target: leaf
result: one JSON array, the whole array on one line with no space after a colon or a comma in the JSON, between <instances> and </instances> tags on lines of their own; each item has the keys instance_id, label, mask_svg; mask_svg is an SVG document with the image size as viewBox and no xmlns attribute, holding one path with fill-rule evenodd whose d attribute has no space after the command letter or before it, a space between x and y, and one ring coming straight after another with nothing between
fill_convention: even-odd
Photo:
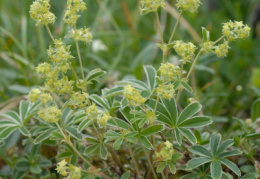
<instances>
[{"instance_id":1,"label":"leaf","mask_svg":"<svg viewBox=\"0 0 260 179\"><path fill-rule=\"evenodd\" d=\"M206 163L208 163L212 160L211 159L203 157L197 157L199 158L194 158L188 161L187 166L187 170L190 170L202 165Z\"/></svg>"},{"instance_id":2,"label":"leaf","mask_svg":"<svg viewBox=\"0 0 260 179\"><path fill-rule=\"evenodd\" d=\"M67 132L73 136L73 137L78 139L82 139L82 134L77 131L78 130L72 127L67 126L66 128L65 128Z\"/></svg>"},{"instance_id":3,"label":"leaf","mask_svg":"<svg viewBox=\"0 0 260 179\"><path fill-rule=\"evenodd\" d=\"M174 164L170 162L168 164L170 170L172 174L175 174L176 172L176 168Z\"/></svg>"},{"instance_id":4,"label":"leaf","mask_svg":"<svg viewBox=\"0 0 260 179\"><path fill-rule=\"evenodd\" d=\"M128 171L124 173L120 178L121 179L130 179L130 171Z\"/></svg>"},{"instance_id":5,"label":"leaf","mask_svg":"<svg viewBox=\"0 0 260 179\"><path fill-rule=\"evenodd\" d=\"M202 27L201 26L202 30L203 40L202 38L203 42L211 41L210 40L210 33L206 28Z\"/></svg>"},{"instance_id":6,"label":"leaf","mask_svg":"<svg viewBox=\"0 0 260 179\"><path fill-rule=\"evenodd\" d=\"M231 150L233 151L224 152L219 155L218 158L230 157L231 156L240 155L242 152L239 150Z\"/></svg>"},{"instance_id":7,"label":"leaf","mask_svg":"<svg viewBox=\"0 0 260 179\"><path fill-rule=\"evenodd\" d=\"M257 118L260 118L260 99L259 99L255 101L252 106L251 111L251 117L253 121L256 121Z\"/></svg>"},{"instance_id":8,"label":"leaf","mask_svg":"<svg viewBox=\"0 0 260 179\"><path fill-rule=\"evenodd\" d=\"M97 148L101 145L99 144L94 144L90 146L85 149L84 152L86 155L92 154L93 152L97 150Z\"/></svg>"},{"instance_id":9,"label":"leaf","mask_svg":"<svg viewBox=\"0 0 260 179\"><path fill-rule=\"evenodd\" d=\"M171 121L174 125L175 124L177 123L178 113L177 106L174 98L170 99L172 100L164 99L163 98L161 99L162 103L168 112L170 116Z\"/></svg>"},{"instance_id":10,"label":"leaf","mask_svg":"<svg viewBox=\"0 0 260 179\"><path fill-rule=\"evenodd\" d=\"M102 97L95 94L91 94L93 95L90 95L90 99L92 100L97 104L105 109L109 111L110 109L110 107L106 100L107 99L102 98Z\"/></svg>"},{"instance_id":11,"label":"leaf","mask_svg":"<svg viewBox=\"0 0 260 179\"><path fill-rule=\"evenodd\" d=\"M188 150L195 154L206 157L211 158L212 156L212 154L204 147L200 145L195 145L193 146Z\"/></svg>"},{"instance_id":12,"label":"leaf","mask_svg":"<svg viewBox=\"0 0 260 179\"><path fill-rule=\"evenodd\" d=\"M95 69L89 72L86 77L85 80L88 82L90 82L97 79L99 77L107 73L99 68L98 68L96 69Z\"/></svg>"},{"instance_id":13,"label":"leaf","mask_svg":"<svg viewBox=\"0 0 260 179\"><path fill-rule=\"evenodd\" d=\"M175 161L175 162L183 157L183 154L176 152L178 153L174 153L172 156L172 160Z\"/></svg>"},{"instance_id":14,"label":"leaf","mask_svg":"<svg viewBox=\"0 0 260 179\"><path fill-rule=\"evenodd\" d=\"M146 76L148 84L150 91L151 92L153 91L156 85L156 81L155 79L156 75L156 71L154 67L152 66L145 65L144 68L144 69Z\"/></svg>"},{"instance_id":15,"label":"leaf","mask_svg":"<svg viewBox=\"0 0 260 179\"><path fill-rule=\"evenodd\" d=\"M82 132L91 122L91 120L87 118L87 119L82 120L78 126L78 130L77 128L78 132Z\"/></svg>"},{"instance_id":16,"label":"leaf","mask_svg":"<svg viewBox=\"0 0 260 179\"><path fill-rule=\"evenodd\" d=\"M17 130L18 126L12 126L14 127L9 127L2 130L0 134L0 140L2 140L6 138L10 135L16 130Z\"/></svg>"},{"instance_id":17,"label":"leaf","mask_svg":"<svg viewBox=\"0 0 260 179\"><path fill-rule=\"evenodd\" d=\"M41 167L39 165L33 164L35 165L30 165L30 172L34 173L35 174L40 174L42 171Z\"/></svg>"},{"instance_id":18,"label":"leaf","mask_svg":"<svg viewBox=\"0 0 260 179\"><path fill-rule=\"evenodd\" d=\"M7 113L3 114L2 115L2 116L7 118L11 120L15 123L21 125L22 124L22 120L21 122L19 115L14 111L8 111Z\"/></svg>"},{"instance_id":19,"label":"leaf","mask_svg":"<svg viewBox=\"0 0 260 179\"><path fill-rule=\"evenodd\" d=\"M117 150L119 149L123 141L123 138L119 138L114 142L113 147L116 151Z\"/></svg>"},{"instance_id":20,"label":"leaf","mask_svg":"<svg viewBox=\"0 0 260 179\"><path fill-rule=\"evenodd\" d=\"M162 173L165 168L167 164L166 162L161 162L163 163L160 163L156 169L157 174L158 173Z\"/></svg>"},{"instance_id":21,"label":"leaf","mask_svg":"<svg viewBox=\"0 0 260 179\"><path fill-rule=\"evenodd\" d=\"M111 89L105 88L107 89L102 90L102 93L104 98L108 98L116 96L123 94L123 89L125 89L121 86L116 86L118 87L115 87Z\"/></svg>"},{"instance_id":22,"label":"leaf","mask_svg":"<svg viewBox=\"0 0 260 179\"><path fill-rule=\"evenodd\" d=\"M31 136L30 132L23 126L21 126L20 125L19 130L24 136Z\"/></svg>"},{"instance_id":23,"label":"leaf","mask_svg":"<svg viewBox=\"0 0 260 179\"><path fill-rule=\"evenodd\" d=\"M222 175L222 170L221 163L217 161L212 161L211 166L210 164L211 175L213 179L220 179Z\"/></svg>"},{"instance_id":24,"label":"leaf","mask_svg":"<svg viewBox=\"0 0 260 179\"><path fill-rule=\"evenodd\" d=\"M25 101L21 101L19 105L19 112L21 120L24 121L25 118L28 112L29 108L29 102Z\"/></svg>"},{"instance_id":25,"label":"leaf","mask_svg":"<svg viewBox=\"0 0 260 179\"><path fill-rule=\"evenodd\" d=\"M191 130L183 128L179 128L179 130L183 136L185 136L192 144L196 144L197 142L197 140L193 133L192 134Z\"/></svg>"},{"instance_id":26,"label":"leaf","mask_svg":"<svg viewBox=\"0 0 260 179\"><path fill-rule=\"evenodd\" d=\"M105 160L107 159L107 150L103 144L101 144L100 147L100 157Z\"/></svg>"},{"instance_id":27,"label":"leaf","mask_svg":"<svg viewBox=\"0 0 260 179\"><path fill-rule=\"evenodd\" d=\"M121 129L128 130L132 130L130 129L134 130L133 129L129 124L122 120L118 118L113 118L112 120L112 118L108 120L107 125L113 126L115 127L119 126Z\"/></svg>"},{"instance_id":28,"label":"leaf","mask_svg":"<svg viewBox=\"0 0 260 179\"><path fill-rule=\"evenodd\" d=\"M193 92L192 86L191 88L185 81L181 81L181 85L185 88L184 89L191 93Z\"/></svg>"},{"instance_id":29,"label":"leaf","mask_svg":"<svg viewBox=\"0 0 260 179\"><path fill-rule=\"evenodd\" d=\"M220 143L221 139L221 135L214 133L211 138L210 141L210 148L213 155L216 155L216 152Z\"/></svg>"},{"instance_id":30,"label":"leaf","mask_svg":"<svg viewBox=\"0 0 260 179\"><path fill-rule=\"evenodd\" d=\"M145 136L149 136L159 132L163 130L164 130L164 126L159 124L160 125L156 125L150 126L145 129L141 132L141 135Z\"/></svg>"},{"instance_id":31,"label":"leaf","mask_svg":"<svg viewBox=\"0 0 260 179\"><path fill-rule=\"evenodd\" d=\"M114 83L119 86L124 86L128 84L129 84L133 87L139 90L144 91L149 91L149 87L143 82L139 80L132 79L128 79L130 80L121 81Z\"/></svg>"},{"instance_id":32,"label":"leaf","mask_svg":"<svg viewBox=\"0 0 260 179\"><path fill-rule=\"evenodd\" d=\"M150 142L145 136L141 136L139 139L140 143L145 147L150 150L153 148L152 144Z\"/></svg>"},{"instance_id":33,"label":"leaf","mask_svg":"<svg viewBox=\"0 0 260 179\"><path fill-rule=\"evenodd\" d=\"M226 159L220 159L219 161L226 166L231 170L238 176L241 176L241 173L238 167L232 162Z\"/></svg>"},{"instance_id":34,"label":"leaf","mask_svg":"<svg viewBox=\"0 0 260 179\"><path fill-rule=\"evenodd\" d=\"M232 139L230 139L225 141L219 146L218 150L217 148L216 156L218 156L223 152L229 147L233 145L233 143L234 143Z\"/></svg>"},{"instance_id":35,"label":"leaf","mask_svg":"<svg viewBox=\"0 0 260 179\"><path fill-rule=\"evenodd\" d=\"M250 139L260 139L260 133L251 133L253 134L249 134L245 136L245 138Z\"/></svg>"},{"instance_id":36,"label":"leaf","mask_svg":"<svg viewBox=\"0 0 260 179\"><path fill-rule=\"evenodd\" d=\"M181 133L177 127L174 131L176 139L179 145L180 147L182 143Z\"/></svg>"},{"instance_id":37,"label":"leaf","mask_svg":"<svg viewBox=\"0 0 260 179\"><path fill-rule=\"evenodd\" d=\"M176 123L180 124L186 120L191 117L195 114L199 112L201 108L201 106L198 102L194 102L194 103L189 104L181 113L178 119L178 122Z\"/></svg>"},{"instance_id":38,"label":"leaf","mask_svg":"<svg viewBox=\"0 0 260 179\"><path fill-rule=\"evenodd\" d=\"M54 128L50 128L52 129L49 129L43 132L36 137L34 141L35 144L38 144L48 138L53 134L51 133L57 129Z\"/></svg>"},{"instance_id":39,"label":"leaf","mask_svg":"<svg viewBox=\"0 0 260 179\"><path fill-rule=\"evenodd\" d=\"M27 172L29 169L30 164L28 160L24 158L22 158L18 160L15 166L16 169L20 171Z\"/></svg>"},{"instance_id":40,"label":"leaf","mask_svg":"<svg viewBox=\"0 0 260 179\"><path fill-rule=\"evenodd\" d=\"M193 117L186 120L179 124L178 123L178 127L186 128L190 128L201 127L208 125L212 123L212 119L210 117L206 116L195 116L197 117Z\"/></svg>"}]
</instances>

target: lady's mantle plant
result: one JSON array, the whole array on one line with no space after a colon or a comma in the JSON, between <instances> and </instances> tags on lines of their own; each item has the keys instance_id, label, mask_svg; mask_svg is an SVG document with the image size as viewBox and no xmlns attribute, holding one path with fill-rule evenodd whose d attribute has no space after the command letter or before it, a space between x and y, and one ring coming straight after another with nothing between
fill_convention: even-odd
<instances>
[{"instance_id":1,"label":"lady's mantle plant","mask_svg":"<svg viewBox=\"0 0 260 179\"><path fill-rule=\"evenodd\" d=\"M196 100L182 107L179 102L183 89L192 94L192 88L189 84L189 78L197 61L202 53L214 53L220 57L224 57L228 52L230 42L239 38L246 38L249 34L250 28L241 22L231 21L223 24L222 36L215 41L211 39L207 30L202 27L203 39L201 44L196 45L191 42L184 42L173 38L183 11L196 12L200 4L200 0L177 0L176 6L180 12L180 16L177 21L168 41L165 40L160 24L158 10L167 6L164 0L140 0L139 5L142 16L149 13L155 14L156 26L161 39L157 45L162 51L162 63L158 70L151 66L144 66L146 77L146 82L133 79L117 82L112 89L104 89L100 95L90 94L88 88L91 83L106 73L100 69L94 69L86 75L83 69L79 46L81 41L87 44L91 43L92 35L89 28L76 28L77 20L86 8L84 0L68 0L63 19L70 29L65 38L73 38L77 51L77 57L73 56L70 51L71 45L64 44L64 39L53 37L48 25L55 23L56 17L50 10L49 0L37 0L31 5L30 14L38 26L45 26L53 42L47 51L49 60L38 65L37 71L45 81L44 86L32 89L28 96L29 102L21 101L19 114L11 111L3 115L6 119L0 122L0 137L2 141L17 130L27 138L24 143L27 148L35 151L30 154L25 152L21 159L11 166L13 171L13 178L20 178L26 175L37 177L52 176L49 169L52 163L57 164L56 172L66 178L128 178L132 177L139 178L167 178L175 175L179 177L184 174L196 177L200 175L188 174L192 169L202 171L206 175L199 177L218 179L222 177L224 166L226 172L231 171L238 176L242 175L239 168L229 160L231 156L240 155L239 149L234 149L232 138L220 144L220 134L213 134L208 143L207 137L202 143L202 137L212 120L209 116L198 115L202 107ZM176 66L165 59L172 49L180 56L180 66ZM57 154L51 159L39 149L49 146L57 148ZM81 71L79 76L74 69L72 62L78 60ZM20 167L26 163L29 167ZM181 167L185 162L188 167Z\"/></svg>"}]
</instances>

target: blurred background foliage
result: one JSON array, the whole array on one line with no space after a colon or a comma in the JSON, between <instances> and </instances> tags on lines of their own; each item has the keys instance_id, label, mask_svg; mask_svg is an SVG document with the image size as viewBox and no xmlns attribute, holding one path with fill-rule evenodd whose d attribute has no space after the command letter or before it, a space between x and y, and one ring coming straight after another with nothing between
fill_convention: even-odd
<instances>
[{"instance_id":1,"label":"blurred background foliage","mask_svg":"<svg viewBox=\"0 0 260 179\"><path fill-rule=\"evenodd\" d=\"M211 54L201 57L191 80L192 86L196 89L194 98L203 104L205 114L213 116L217 122L228 122L232 115L246 119L250 117L250 109L252 103L260 94L260 0L201 0L202 4L197 14L185 13L174 39L182 39L186 41L191 41L197 44L200 43L201 27L205 27L211 31L211 39L216 41L221 35L222 23L232 20L243 21L252 28L251 36L245 40L241 40L231 43L231 49L226 58L219 58ZM108 72L100 84L95 84L91 90L96 93L100 93L103 87L112 87L115 81L128 77L143 78L142 64L150 64L158 67L161 60L161 53L154 43L159 42L159 38L154 29L154 13L142 16L138 13L138 0L86 0L88 9L84 12L79 20L78 27L90 27L94 37L91 45L80 44L85 73L95 68L101 68ZM39 85L43 83L35 71L35 66L42 62L47 60L46 50L51 42L45 29L41 27L37 27L29 15L29 10L32 0L0 0L0 114L16 107L32 87ZM52 6L51 10L57 17L57 22L50 27L56 38L64 38L68 29L62 22L62 14L66 5L64 0L51 0ZM169 39L173 27L176 21L175 0L168 0L169 5L165 11L161 11L160 16L165 39ZM176 53L172 50L168 60L174 63L178 63ZM76 55L76 49L71 40L65 39L66 43L72 45L72 55ZM79 73L79 66L76 59L73 63ZM182 102L191 97L188 93L186 98L183 94Z\"/></svg>"}]
</instances>

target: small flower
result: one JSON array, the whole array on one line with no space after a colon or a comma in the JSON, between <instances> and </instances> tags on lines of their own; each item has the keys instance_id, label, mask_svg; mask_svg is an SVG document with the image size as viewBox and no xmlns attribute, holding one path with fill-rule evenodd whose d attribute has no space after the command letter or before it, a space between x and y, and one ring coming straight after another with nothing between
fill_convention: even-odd
<instances>
[{"instance_id":1,"label":"small flower","mask_svg":"<svg viewBox=\"0 0 260 179\"><path fill-rule=\"evenodd\" d=\"M250 27L247 27L249 26L243 24L243 22L233 21L235 22L230 21L226 23L225 22L222 28L222 30L223 34L227 37L228 41L232 41L238 38L243 38L241 39L248 37L250 32Z\"/></svg>"},{"instance_id":2,"label":"small flower","mask_svg":"<svg viewBox=\"0 0 260 179\"><path fill-rule=\"evenodd\" d=\"M164 1L165 0L141 0L139 3L139 10L142 16L143 15L147 14L151 12L156 12L159 7L164 7L162 8L166 7L166 5Z\"/></svg>"},{"instance_id":3,"label":"small flower","mask_svg":"<svg viewBox=\"0 0 260 179\"><path fill-rule=\"evenodd\" d=\"M38 113L39 117L46 121L46 122L53 123L57 123L61 118L61 111L58 107L53 105L54 106L49 106L41 108Z\"/></svg>"},{"instance_id":4,"label":"small flower","mask_svg":"<svg viewBox=\"0 0 260 179\"><path fill-rule=\"evenodd\" d=\"M89 96L88 93L82 92L72 92L71 97L68 103L68 107L71 107L72 109L76 109L85 107L87 105Z\"/></svg>"},{"instance_id":5,"label":"small flower","mask_svg":"<svg viewBox=\"0 0 260 179\"><path fill-rule=\"evenodd\" d=\"M48 93L42 93L39 98L40 102L44 104L46 104L51 101L52 101L52 98L50 94Z\"/></svg>"},{"instance_id":6,"label":"small flower","mask_svg":"<svg viewBox=\"0 0 260 179\"><path fill-rule=\"evenodd\" d=\"M154 124L153 123L156 118L156 115L154 111L148 110L146 112L146 116L150 124Z\"/></svg>"},{"instance_id":7,"label":"small flower","mask_svg":"<svg viewBox=\"0 0 260 179\"><path fill-rule=\"evenodd\" d=\"M109 114L110 113L104 113L101 118L99 118L98 117L97 122L100 128L102 128L106 126L108 120L112 118Z\"/></svg>"},{"instance_id":8,"label":"small flower","mask_svg":"<svg viewBox=\"0 0 260 179\"><path fill-rule=\"evenodd\" d=\"M98 119L98 118L100 114L100 113L95 104L94 102L92 105L88 107L86 111L87 115L88 118L93 121Z\"/></svg>"},{"instance_id":9,"label":"small flower","mask_svg":"<svg viewBox=\"0 0 260 179\"><path fill-rule=\"evenodd\" d=\"M40 89L36 88L33 89L29 92L28 97L29 101L33 103L37 101L41 93Z\"/></svg>"},{"instance_id":10,"label":"small flower","mask_svg":"<svg viewBox=\"0 0 260 179\"><path fill-rule=\"evenodd\" d=\"M82 41L86 43L90 43L92 40L92 34L89 30L89 28L84 28L86 27L78 29L73 29L69 31L69 34L65 37L70 38L76 39L74 40L76 41Z\"/></svg>"},{"instance_id":11,"label":"small flower","mask_svg":"<svg viewBox=\"0 0 260 179\"><path fill-rule=\"evenodd\" d=\"M31 18L35 20L36 21L36 25L46 25L52 23L54 23L56 18L54 14L49 11L50 7L49 0L37 0L33 2L33 3L30 7L30 12Z\"/></svg>"},{"instance_id":12,"label":"small flower","mask_svg":"<svg viewBox=\"0 0 260 179\"><path fill-rule=\"evenodd\" d=\"M81 177L81 168L79 167L74 166L70 164L69 167L69 175L65 178L68 179L80 179Z\"/></svg>"},{"instance_id":13,"label":"small flower","mask_svg":"<svg viewBox=\"0 0 260 179\"><path fill-rule=\"evenodd\" d=\"M229 47L230 48L228 44L228 41L223 41L225 42L215 47L214 52L218 57L225 57L228 52Z\"/></svg>"},{"instance_id":14,"label":"small flower","mask_svg":"<svg viewBox=\"0 0 260 179\"><path fill-rule=\"evenodd\" d=\"M165 160L163 161L171 160L172 156L174 153L174 151L172 147L173 146L169 141L165 141L163 145L164 145L160 152L156 152L155 154L157 159L160 160Z\"/></svg>"},{"instance_id":15,"label":"small flower","mask_svg":"<svg viewBox=\"0 0 260 179\"><path fill-rule=\"evenodd\" d=\"M203 50L209 53L209 52L213 52L214 47L215 49L214 42L212 41L207 41L203 43L202 42L201 46Z\"/></svg>"},{"instance_id":16,"label":"small flower","mask_svg":"<svg viewBox=\"0 0 260 179\"><path fill-rule=\"evenodd\" d=\"M161 77L166 81L168 82L172 81L176 81L177 80L180 73L180 69L179 67L167 62L168 63L162 63L159 69L160 73L161 73Z\"/></svg>"},{"instance_id":17,"label":"small flower","mask_svg":"<svg viewBox=\"0 0 260 179\"><path fill-rule=\"evenodd\" d=\"M130 105L136 107L141 105L145 103L144 102L147 100L145 98L141 96L139 92L129 84L125 86L123 92L125 98Z\"/></svg>"},{"instance_id":18,"label":"small flower","mask_svg":"<svg viewBox=\"0 0 260 179\"><path fill-rule=\"evenodd\" d=\"M176 7L181 10L184 11L189 11L193 13L198 11L197 10L200 4L201 4L200 0L177 0L177 2Z\"/></svg>"},{"instance_id":19,"label":"small flower","mask_svg":"<svg viewBox=\"0 0 260 179\"><path fill-rule=\"evenodd\" d=\"M64 160L63 160L57 164L57 169L56 167L57 172L63 176L66 176L70 173L68 171L69 167L67 165L69 164Z\"/></svg>"},{"instance_id":20,"label":"small flower","mask_svg":"<svg viewBox=\"0 0 260 179\"><path fill-rule=\"evenodd\" d=\"M175 95L174 85L172 84L165 84L163 85L159 85L156 90L156 91L158 95L159 96L166 99L172 99Z\"/></svg>"},{"instance_id":21,"label":"small flower","mask_svg":"<svg viewBox=\"0 0 260 179\"><path fill-rule=\"evenodd\" d=\"M189 61L193 58L195 54L194 53L197 48L196 47L193 43L189 42L190 43L185 43L182 41L175 41L174 44L173 48L174 48L178 55L180 55L183 61L183 65L184 64Z\"/></svg>"},{"instance_id":22,"label":"small flower","mask_svg":"<svg viewBox=\"0 0 260 179\"><path fill-rule=\"evenodd\" d=\"M77 20L77 19L81 16L77 14L80 10L81 12L84 11L86 9L86 5L84 1L82 0L68 0L67 3L67 8L65 12L64 18L64 22L71 26L74 26L76 24Z\"/></svg>"}]
</instances>

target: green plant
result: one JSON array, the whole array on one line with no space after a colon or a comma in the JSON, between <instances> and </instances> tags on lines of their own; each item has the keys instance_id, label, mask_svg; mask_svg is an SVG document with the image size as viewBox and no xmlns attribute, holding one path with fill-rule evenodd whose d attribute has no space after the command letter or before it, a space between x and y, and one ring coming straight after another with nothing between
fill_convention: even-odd
<instances>
[{"instance_id":1,"label":"green plant","mask_svg":"<svg viewBox=\"0 0 260 179\"><path fill-rule=\"evenodd\" d=\"M223 152L234 144L232 139L227 140L220 145L220 135L213 134L209 142L210 146L210 152L205 146L208 142L207 137L202 138L202 133L209 130L208 126L213 122L211 118L202 114L201 105L193 99L181 105L180 100L184 90L191 96L193 91L189 83L189 78L193 72L196 63L202 53L213 53L220 57L226 56L230 42L239 38L246 38L249 34L250 28L241 22L231 22L224 23L221 37L213 42L208 31L202 27L203 40L201 44L197 46L190 42L186 43L181 40L173 41L175 33L184 11L196 12L200 2L199 0L186 1L178 0L176 6L181 11L168 42L166 43L160 24L158 8L167 6L163 0L140 0L140 12L144 15L151 12L155 14L156 28L160 37L160 41L157 45L162 51L162 62L158 71L152 66L144 66L146 81L134 79L128 79L116 82L114 88L104 88L101 94L90 94L89 87L102 76L106 73L100 69L91 70L86 76L84 70L79 46L81 41L91 43L92 38L91 29L85 28L77 29L76 24L81 12L87 8L83 0L68 0L63 20L69 29L67 38L73 38L76 48L78 61L80 65L80 78L74 68L72 62L74 58L71 54L70 45L66 45L63 39L55 39L49 27L49 23L54 23L56 18L54 14L49 11L50 7L49 0L36 0L31 6L30 13L37 25L45 26L53 44L49 48L47 52L50 62L42 62L36 69L45 81L44 86L32 89L28 96L29 102L21 102L19 114L10 111L4 115L5 120L1 122L1 130L0 135L6 148L7 136L11 137L19 130L22 135L27 137L23 144L25 149L38 150L30 155L25 151L24 156L15 158L16 165L5 156L6 162L12 170L13 178L30 177L37 177L52 176L53 168L48 169L50 162L57 164L56 170L58 174L67 178L120 178L140 177L155 178L166 178L170 176L177 177L181 175L181 170L187 172L191 169L201 166L199 170L207 177L221 178L222 174L221 162L240 177L240 168L225 158L242 153L238 150ZM172 48L181 57L179 66L168 62L166 58ZM49 147L55 149L54 155L44 153L44 147ZM187 168L182 168L179 162L180 158L187 163ZM211 163L210 173L206 163ZM204 156L197 159L193 154ZM47 160L43 166L42 159ZM195 145L198 141L202 145ZM45 159L46 154L50 160Z\"/></svg>"}]
</instances>

